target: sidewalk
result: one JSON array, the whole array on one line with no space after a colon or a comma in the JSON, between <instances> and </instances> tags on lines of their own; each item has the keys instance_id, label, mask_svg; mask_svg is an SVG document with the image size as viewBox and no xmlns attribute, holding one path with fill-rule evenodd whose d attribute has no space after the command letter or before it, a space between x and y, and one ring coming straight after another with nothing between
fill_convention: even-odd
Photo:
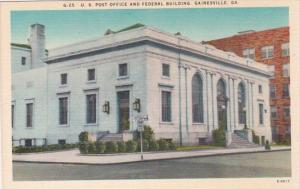
<instances>
[{"instance_id":1,"label":"sidewalk","mask_svg":"<svg viewBox=\"0 0 300 189\"><path fill-rule=\"evenodd\" d=\"M102 164L100 165L111 164L125 163L136 162L141 162L141 157L140 153L113 154L85 155L80 155L79 151L77 148L76 150L72 150L56 152L35 153L25 154L13 154L13 162L24 162L47 163L53 163L76 164ZM292 147L272 147L271 151L266 151L263 146L256 148L252 148L230 149L212 149L208 150L186 151L158 152L148 152L144 153L144 161L172 159L180 158L197 157L213 156L229 154L254 153L257 152L268 152L273 151L290 150Z\"/></svg>"}]
</instances>

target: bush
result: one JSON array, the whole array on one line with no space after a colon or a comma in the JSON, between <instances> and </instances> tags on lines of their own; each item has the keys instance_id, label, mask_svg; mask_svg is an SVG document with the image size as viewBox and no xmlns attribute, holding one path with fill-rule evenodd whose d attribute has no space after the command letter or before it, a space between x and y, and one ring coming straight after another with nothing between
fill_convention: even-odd
<instances>
[{"instance_id":1,"label":"bush","mask_svg":"<svg viewBox=\"0 0 300 189\"><path fill-rule=\"evenodd\" d=\"M80 133L79 136L79 142L87 142L88 140L88 132L84 131Z\"/></svg>"},{"instance_id":2,"label":"bush","mask_svg":"<svg viewBox=\"0 0 300 189\"><path fill-rule=\"evenodd\" d=\"M116 143L111 141L109 141L105 143L106 148L105 149L105 153L114 153L118 152L118 147Z\"/></svg>"},{"instance_id":3,"label":"bush","mask_svg":"<svg viewBox=\"0 0 300 189\"><path fill-rule=\"evenodd\" d=\"M103 142L99 141L98 141L95 143L96 147L96 152L99 153L104 153L105 151L106 146L105 145Z\"/></svg>"},{"instance_id":4,"label":"bush","mask_svg":"<svg viewBox=\"0 0 300 189\"><path fill-rule=\"evenodd\" d=\"M167 141L163 139L159 139L161 140L158 140L159 149L160 151L169 150L169 145Z\"/></svg>"},{"instance_id":5,"label":"bush","mask_svg":"<svg viewBox=\"0 0 300 189\"><path fill-rule=\"evenodd\" d=\"M170 141L169 144L169 149L172 150L176 150L176 146L174 142Z\"/></svg>"},{"instance_id":6,"label":"bush","mask_svg":"<svg viewBox=\"0 0 300 189\"><path fill-rule=\"evenodd\" d=\"M159 150L159 146L157 142L154 140L150 140L149 143L149 150L152 151L158 151Z\"/></svg>"},{"instance_id":7,"label":"bush","mask_svg":"<svg viewBox=\"0 0 300 189\"><path fill-rule=\"evenodd\" d=\"M126 146L125 142L121 141L119 141L118 143L117 141L118 151L119 152L126 152Z\"/></svg>"},{"instance_id":8,"label":"bush","mask_svg":"<svg viewBox=\"0 0 300 189\"><path fill-rule=\"evenodd\" d=\"M252 133L253 141L255 144L259 144L259 135L258 137L252 129Z\"/></svg>"},{"instance_id":9,"label":"bush","mask_svg":"<svg viewBox=\"0 0 300 189\"><path fill-rule=\"evenodd\" d=\"M88 150L89 144L88 142L81 142L79 145L79 149L81 154L88 154Z\"/></svg>"},{"instance_id":10,"label":"bush","mask_svg":"<svg viewBox=\"0 0 300 189\"><path fill-rule=\"evenodd\" d=\"M88 142L88 153L91 154L96 153L96 146L94 142L90 142L89 144Z\"/></svg>"},{"instance_id":11,"label":"bush","mask_svg":"<svg viewBox=\"0 0 300 189\"><path fill-rule=\"evenodd\" d=\"M267 139L265 146L266 151L267 150L270 150L271 148L268 140Z\"/></svg>"},{"instance_id":12,"label":"bush","mask_svg":"<svg viewBox=\"0 0 300 189\"><path fill-rule=\"evenodd\" d=\"M13 147L12 152L15 153L32 153L36 152L51 151L66 149L71 149L76 147L79 145L73 144L68 144L62 145L56 144L52 144L52 145L34 146L29 147L23 146L17 146Z\"/></svg>"},{"instance_id":13,"label":"bush","mask_svg":"<svg viewBox=\"0 0 300 189\"><path fill-rule=\"evenodd\" d=\"M147 140L143 140L143 151L149 151L149 142ZM137 151L140 151L141 150L140 146L141 147L140 141L137 141Z\"/></svg>"},{"instance_id":14,"label":"bush","mask_svg":"<svg viewBox=\"0 0 300 189\"><path fill-rule=\"evenodd\" d=\"M137 143L134 141L132 140L130 140L126 142L126 148L127 152L135 152L137 148Z\"/></svg>"},{"instance_id":15,"label":"bush","mask_svg":"<svg viewBox=\"0 0 300 189\"><path fill-rule=\"evenodd\" d=\"M226 140L225 133L222 127L218 128L220 129L213 130L213 134L212 132L213 138L213 142L215 146L222 146L222 147L226 146Z\"/></svg>"},{"instance_id":16,"label":"bush","mask_svg":"<svg viewBox=\"0 0 300 189\"><path fill-rule=\"evenodd\" d=\"M149 141L154 139L154 133L151 127L147 125L144 126L144 131L142 133L143 140L145 140L149 142ZM138 140L140 140L140 135L138 132L137 139Z\"/></svg>"}]
</instances>

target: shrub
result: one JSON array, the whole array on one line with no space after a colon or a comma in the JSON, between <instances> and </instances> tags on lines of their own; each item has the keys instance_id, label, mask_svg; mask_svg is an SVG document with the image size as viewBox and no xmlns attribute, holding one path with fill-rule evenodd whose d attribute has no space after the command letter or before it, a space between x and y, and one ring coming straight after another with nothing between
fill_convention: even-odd
<instances>
[{"instance_id":1,"label":"shrub","mask_svg":"<svg viewBox=\"0 0 300 189\"><path fill-rule=\"evenodd\" d=\"M134 141L132 140L130 140L126 142L126 148L127 152L135 152L137 148L137 143Z\"/></svg>"},{"instance_id":2,"label":"shrub","mask_svg":"<svg viewBox=\"0 0 300 189\"><path fill-rule=\"evenodd\" d=\"M265 146L266 151L267 150L270 150L271 148L268 140L267 139Z\"/></svg>"},{"instance_id":3,"label":"shrub","mask_svg":"<svg viewBox=\"0 0 300 189\"><path fill-rule=\"evenodd\" d=\"M13 153L31 153L35 152L52 151L66 149L71 149L79 146L76 144L67 144L63 145L55 144L50 144L52 145L35 146L25 147L27 146L14 146L12 150Z\"/></svg>"},{"instance_id":4,"label":"shrub","mask_svg":"<svg viewBox=\"0 0 300 189\"><path fill-rule=\"evenodd\" d=\"M149 143L149 150L152 151L158 151L159 150L159 146L157 142L154 140L150 140Z\"/></svg>"},{"instance_id":5,"label":"shrub","mask_svg":"<svg viewBox=\"0 0 300 189\"><path fill-rule=\"evenodd\" d=\"M169 145L167 141L163 139L159 139L161 140L158 140L159 149L160 151L169 150Z\"/></svg>"},{"instance_id":6,"label":"shrub","mask_svg":"<svg viewBox=\"0 0 300 189\"><path fill-rule=\"evenodd\" d=\"M253 141L255 144L259 144L259 135L258 137L252 129L252 133Z\"/></svg>"},{"instance_id":7,"label":"shrub","mask_svg":"<svg viewBox=\"0 0 300 189\"><path fill-rule=\"evenodd\" d=\"M88 140L88 132L84 131L80 133L79 136L79 142L87 142Z\"/></svg>"},{"instance_id":8,"label":"shrub","mask_svg":"<svg viewBox=\"0 0 300 189\"><path fill-rule=\"evenodd\" d=\"M118 151L119 152L126 152L126 146L125 142L121 141L119 141L118 143L117 141Z\"/></svg>"},{"instance_id":9,"label":"shrub","mask_svg":"<svg viewBox=\"0 0 300 189\"><path fill-rule=\"evenodd\" d=\"M176 146L174 142L170 141L169 144L169 149L172 150L176 150Z\"/></svg>"},{"instance_id":10,"label":"shrub","mask_svg":"<svg viewBox=\"0 0 300 189\"><path fill-rule=\"evenodd\" d=\"M212 132L213 138L213 142L215 146L222 146L222 147L226 146L226 142L225 133L222 127L218 128L220 129L213 130L213 134Z\"/></svg>"},{"instance_id":11,"label":"shrub","mask_svg":"<svg viewBox=\"0 0 300 189\"><path fill-rule=\"evenodd\" d=\"M108 153L114 153L118 152L118 147L116 143L111 141L109 141L105 143L106 148L105 146L105 152Z\"/></svg>"},{"instance_id":12,"label":"shrub","mask_svg":"<svg viewBox=\"0 0 300 189\"><path fill-rule=\"evenodd\" d=\"M149 142L147 140L143 140L143 151L149 151ZM141 147L140 141L137 141L137 151L140 151L141 150L140 146Z\"/></svg>"},{"instance_id":13,"label":"shrub","mask_svg":"<svg viewBox=\"0 0 300 189\"><path fill-rule=\"evenodd\" d=\"M79 145L79 149L81 154L87 154L88 152L89 143L87 142L81 142Z\"/></svg>"},{"instance_id":14,"label":"shrub","mask_svg":"<svg viewBox=\"0 0 300 189\"><path fill-rule=\"evenodd\" d=\"M89 144L88 142L88 153L91 154L96 153L96 146L94 142L90 142Z\"/></svg>"},{"instance_id":15,"label":"shrub","mask_svg":"<svg viewBox=\"0 0 300 189\"><path fill-rule=\"evenodd\" d=\"M143 140L145 140L149 142L149 141L154 139L154 133L151 127L147 125L144 126L144 131L142 133ZM137 139L140 140L140 135L138 132Z\"/></svg>"},{"instance_id":16,"label":"shrub","mask_svg":"<svg viewBox=\"0 0 300 189\"><path fill-rule=\"evenodd\" d=\"M130 128L130 122L128 120L126 121L125 122L122 126L123 128L121 129L125 130L129 130Z\"/></svg>"},{"instance_id":17,"label":"shrub","mask_svg":"<svg viewBox=\"0 0 300 189\"><path fill-rule=\"evenodd\" d=\"M96 147L96 152L99 153L104 153L105 151L105 147L106 147L104 143L100 141L98 141L95 143Z\"/></svg>"}]
</instances>

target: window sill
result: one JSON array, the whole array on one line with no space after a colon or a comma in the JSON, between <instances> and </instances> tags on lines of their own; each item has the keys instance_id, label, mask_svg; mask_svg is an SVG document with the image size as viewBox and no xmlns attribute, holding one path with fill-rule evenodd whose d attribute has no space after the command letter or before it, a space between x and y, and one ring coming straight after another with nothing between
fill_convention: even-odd
<instances>
[{"instance_id":1,"label":"window sill","mask_svg":"<svg viewBox=\"0 0 300 189\"><path fill-rule=\"evenodd\" d=\"M165 79L170 80L171 79L170 76L161 76L162 79Z\"/></svg>"},{"instance_id":2,"label":"window sill","mask_svg":"<svg viewBox=\"0 0 300 189\"><path fill-rule=\"evenodd\" d=\"M65 88L69 86L66 84L62 84L64 85L60 85L59 88Z\"/></svg>"},{"instance_id":3,"label":"window sill","mask_svg":"<svg viewBox=\"0 0 300 189\"><path fill-rule=\"evenodd\" d=\"M34 127L26 127L26 129L34 129Z\"/></svg>"},{"instance_id":4,"label":"window sill","mask_svg":"<svg viewBox=\"0 0 300 189\"><path fill-rule=\"evenodd\" d=\"M87 81L86 84L95 84L96 82L96 80L89 80L91 81Z\"/></svg>"},{"instance_id":5,"label":"window sill","mask_svg":"<svg viewBox=\"0 0 300 189\"><path fill-rule=\"evenodd\" d=\"M98 123L87 123L83 126L88 127L94 127L98 126Z\"/></svg>"},{"instance_id":6,"label":"window sill","mask_svg":"<svg viewBox=\"0 0 300 189\"><path fill-rule=\"evenodd\" d=\"M69 127L71 125L67 124L63 124L65 125L58 125L58 127Z\"/></svg>"},{"instance_id":7,"label":"window sill","mask_svg":"<svg viewBox=\"0 0 300 189\"><path fill-rule=\"evenodd\" d=\"M127 79L129 78L128 74L127 76L118 76L118 78L116 79L120 80Z\"/></svg>"},{"instance_id":8,"label":"window sill","mask_svg":"<svg viewBox=\"0 0 300 189\"><path fill-rule=\"evenodd\" d=\"M192 123L193 126L205 126L205 123Z\"/></svg>"},{"instance_id":9,"label":"window sill","mask_svg":"<svg viewBox=\"0 0 300 189\"><path fill-rule=\"evenodd\" d=\"M268 57L264 58L260 58L263 60L267 60L275 58L273 57Z\"/></svg>"},{"instance_id":10,"label":"window sill","mask_svg":"<svg viewBox=\"0 0 300 189\"><path fill-rule=\"evenodd\" d=\"M174 125L174 123L172 122L162 122L162 121L158 123L161 125Z\"/></svg>"}]
</instances>

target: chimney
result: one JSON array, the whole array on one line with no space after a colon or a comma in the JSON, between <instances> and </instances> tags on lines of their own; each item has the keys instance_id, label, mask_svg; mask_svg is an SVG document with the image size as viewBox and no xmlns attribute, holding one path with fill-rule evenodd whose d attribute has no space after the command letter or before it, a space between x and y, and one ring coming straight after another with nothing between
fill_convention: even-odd
<instances>
[{"instance_id":1,"label":"chimney","mask_svg":"<svg viewBox=\"0 0 300 189\"><path fill-rule=\"evenodd\" d=\"M31 68L35 68L39 67L44 66L44 64L43 60L45 57L45 33L44 35L45 26L37 23L30 26L30 32L28 40L28 42L31 47Z\"/></svg>"}]
</instances>

